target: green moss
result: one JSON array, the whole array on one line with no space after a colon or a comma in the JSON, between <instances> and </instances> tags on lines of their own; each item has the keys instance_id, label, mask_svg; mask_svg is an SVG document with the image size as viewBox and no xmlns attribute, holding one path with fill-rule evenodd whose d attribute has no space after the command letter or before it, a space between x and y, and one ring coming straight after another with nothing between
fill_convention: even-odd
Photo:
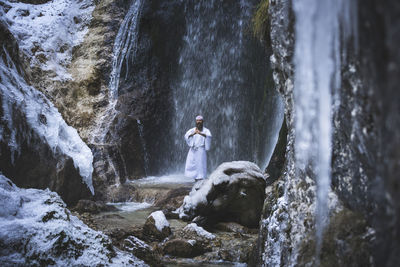
<instances>
[{"instance_id":1,"label":"green moss","mask_svg":"<svg viewBox=\"0 0 400 267\"><path fill-rule=\"evenodd\" d=\"M259 4L258 5L257 9L253 16L252 20L253 28L253 35L261 40L266 40L268 39L269 31L268 10L269 6L269 0L261 0Z\"/></svg>"}]
</instances>

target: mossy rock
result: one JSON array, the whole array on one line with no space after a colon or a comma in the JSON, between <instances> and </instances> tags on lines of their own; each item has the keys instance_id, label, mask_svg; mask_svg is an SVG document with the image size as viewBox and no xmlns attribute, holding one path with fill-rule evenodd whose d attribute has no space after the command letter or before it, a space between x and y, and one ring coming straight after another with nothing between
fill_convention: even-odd
<instances>
[{"instance_id":1,"label":"mossy rock","mask_svg":"<svg viewBox=\"0 0 400 267\"><path fill-rule=\"evenodd\" d=\"M253 33L255 37L261 40L265 41L269 39L269 21L268 14L269 4L269 0L261 0L253 16L252 22L253 24Z\"/></svg>"},{"instance_id":2,"label":"mossy rock","mask_svg":"<svg viewBox=\"0 0 400 267\"><path fill-rule=\"evenodd\" d=\"M321 250L320 263L320 267L349 266L373 266L370 257L371 253L369 244L371 237L366 221L362 214L350 210L345 208L330 219L330 222L325 231ZM314 236L305 239L300 247L298 260L299 266L314 266L316 263L316 242Z\"/></svg>"}]
</instances>

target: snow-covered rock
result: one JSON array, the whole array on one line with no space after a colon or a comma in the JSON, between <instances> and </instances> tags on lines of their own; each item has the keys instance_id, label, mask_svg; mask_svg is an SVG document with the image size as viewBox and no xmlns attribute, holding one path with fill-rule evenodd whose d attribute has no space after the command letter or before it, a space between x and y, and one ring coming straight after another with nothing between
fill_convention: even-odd
<instances>
[{"instance_id":1,"label":"snow-covered rock","mask_svg":"<svg viewBox=\"0 0 400 267\"><path fill-rule=\"evenodd\" d=\"M192 224L189 224L182 229L183 233L190 236L190 235L194 236L193 235L200 238L204 238L210 240L211 240L215 239L215 235L207 231L203 228L194 223L190 223Z\"/></svg>"},{"instance_id":2,"label":"snow-covered rock","mask_svg":"<svg viewBox=\"0 0 400 267\"><path fill-rule=\"evenodd\" d=\"M147 263L152 266L161 266L160 255L151 247L143 241L138 238L134 236L128 236L125 240L124 238L123 246L123 250L131 252L133 254Z\"/></svg>"},{"instance_id":3,"label":"snow-covered rock","mask_svg":"<svg viewBox=\"0 0 400 267\"><path fill-rule=\"evenodd\" d=\"M57 194L48 190L30 189L20 189L7 178L0 174L0 261L3 266L20 266L24 265L35 266L44 265L67 266L145 266L144 263L131 254L120 251L113 247L109 238L100 232L92 230L76 217L70 213L65 204Z\"/></svg>"},{"instance_id":4,"label":"snow-covered rock","mask_svg":"<svg viewBox=\"0 0 400 267\"><path fill-rule=\"evenodd\" d=\"M67 70L72 58L72 49L82 41L87 32L87 27L90 22L91 16L94 6L91 0L76 1L74 0L55 0L39 4L32 4L23 2L9 1L2 1L8 7L5 11L4 17L10 26L10 30L16 38L20 47L23 51L30 59L31 67L39 66L45 70L49 70L54 71L57 75L53 79L70 79L71 77Z\"/></svg>"},{"instance_id":5,"label":"snow-covered rock","mask_svg":"<svg viewBox=\"0 0 400 267\"><path fill-rule=\"evenodd\" d=\"M193 219L198 225L205 225L212 224L219 221L235 221L245 226L252 227L258 226L265 194L264 190L266 185L265 177L257 165L251 162L243 161L234 161L221 164L210 176L210 177L199 186L195 185L189 195L185 197L183 205L178 210L180 218Z\"/></svg>"},{"instance_id":6,"label":"snow-covered rock","mask_svg":"<svg viewBox=\"0 0 400 267\"><path fill-rule=\"evenodd\" d=\"M160 240L162 240L167 237L171 234L171 229L169 223L166 218L163 212L161 211L156 211L152 213L148 216L148 217L143 228L143 231L144 235L149 237L150 238L154 238Z\"/></svg>"},{"instance_id":7,"label":"snow-covered rock","mask_svg":"<svg viewBox=\"0 0 400 267\"><path fill-rule=\"evenodd\" d=\"M1 40L0 44L3 44L3 48L0 52L0 96L1 100L0 113L0 144L2 153L0 155L1 162L0 171L12 178L14 182L20 186L42 188L48 187L52 190L58 192L69 205L75 203L78 199L89 195L88 188L93 195L94 189L92 184L93 158L91 150L82 140L75 129L67 125L58 111L46 96L31 86L25 81L24 74L19 63L18 47L13 37L1 20L0 23L0 36L9 38Z\"/></svg>"}]
</instances>

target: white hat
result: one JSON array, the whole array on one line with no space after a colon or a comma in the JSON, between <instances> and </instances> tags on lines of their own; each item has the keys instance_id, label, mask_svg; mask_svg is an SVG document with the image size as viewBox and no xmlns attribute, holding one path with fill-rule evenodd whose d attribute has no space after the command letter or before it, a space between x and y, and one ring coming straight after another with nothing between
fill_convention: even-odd
<instances>
[{"instance_id":1,"label":"white hat","mask_svg":"<svg viewBox=\"0 0 400 267\"><path fill-rule=\"evenodd\" d=\"M197 117L196 115L196 120L203 120L203 116L199 115Z\"/></svg>"}]
</instances>

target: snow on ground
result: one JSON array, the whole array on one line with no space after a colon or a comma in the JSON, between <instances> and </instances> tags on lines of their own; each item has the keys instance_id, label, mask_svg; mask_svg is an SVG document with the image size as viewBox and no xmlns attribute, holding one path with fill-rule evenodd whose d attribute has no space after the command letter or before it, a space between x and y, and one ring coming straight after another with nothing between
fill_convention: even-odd
<instances>
[{"instance_id":1,"label":"snow on ground","mask_svg":"<svg viewBox=\"0 0 400 267\"><path fill-rule=\"evenodd\" d=\"M106 204L114 206L120 210L126 212L131 212L139 210L148 208L152 206L152 204L144 202L118 202L116 203L110 202Z\"/></svg>"},{"instance_id":2,"label":"snow on ground","mask_svg":"<svg viewBox=\"0 0 400 267\"><path fill-rule=\"evenodd\" d=\"M161 211L155 211L148 216L153 218L154 219L156 228L157 228L161 233L164 227L169 227L169 223L166 218L163 212Z\"/></svg>"},{"instance_id":3,"label":"snow on ground","mask_svg":"<svg viewBox=\"0 0 400 267\"><path fill-rule=\"evenodd\" d=\"M71 78L66 68L71 61L72 52L72 48L82 42L84 37L87 32L87 26L91 20L91 16L94 6L92 0L55 0L42 4L36 5L12 1L0 0L7 8L0 6L4 13L5 19L9 25L10 30L18 41L20 47L31 60L31 66L38 65L45 70L51 70L57 73L56 79L67 79Z\"/></svg>"},{"instance_id":4,"label":"snow on ground","mask_svg":"<svg viewBox=\"0 0 400 267\"><path fill-rule=\"evenodd\" d=\"M75 129L67 125L58 111L50 101L40 92L27 84L23 78L18 72L14 63L11 59L6 50L3 48L8 61L4 62L2 57L0 57L0 98L2 102L3 114L2 120L8 121L8 128L12 131L9 146L14 154L19 154L20 145L19 142L26 142L30 143L30 133L24 133L18 132L18 128L13 123L13 110L19 110L26 116L26 120L31 129L44 139L48 145L52 148L54 154L62 153L72 158L74 163L75 168L79 168L79 173L90 190L94 195L94 189L92 184L93 160L93 155L89 147L83 142ZM4 137L0 134L0 139Z\"/></svg>"},{"instance_id":5,"label":"snow on ground","mask_svg":"<svg viewBox=\"0 0 400 267\"><path fill-rule=\"evenodd\" d=\"M92 230L66 209L66 205L57 194L48 190L30 189L21 189L16 186L8 179L0 174L0 260L3 266L46 266L50 265L59 266L147 266L132 254L120 251L113 247L108 237L102 233Z\"/></svg>"}]
</instances>

